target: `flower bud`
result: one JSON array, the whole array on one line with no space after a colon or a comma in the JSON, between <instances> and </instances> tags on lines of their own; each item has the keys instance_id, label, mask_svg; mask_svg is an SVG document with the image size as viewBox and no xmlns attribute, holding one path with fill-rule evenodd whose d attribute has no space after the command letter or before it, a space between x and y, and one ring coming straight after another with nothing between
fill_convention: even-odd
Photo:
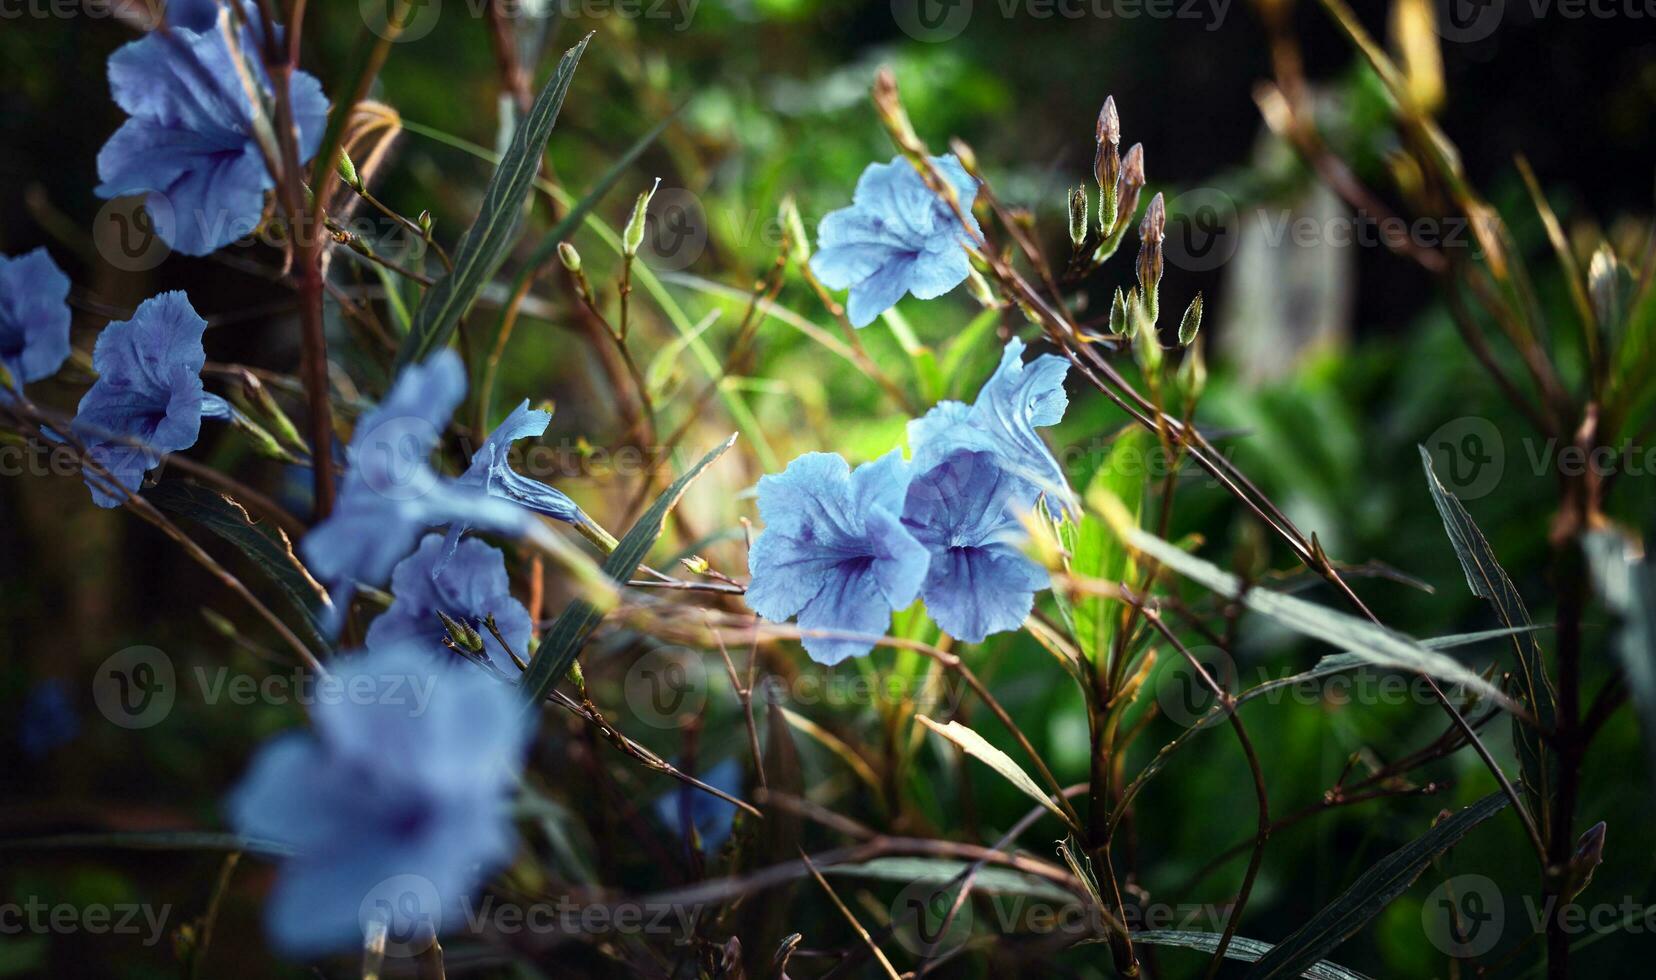
<instances>
[{"instance_id":1,"label":"flower bud","mask_svg":"<svg viewBox=\"0 0 1656 980\"><path fill-rule=\"evenodd\" d=\"M425 238L430 239L432 235L433 223L433 219L429 210L422 210L417 219L418 224Z\"/></svg>"},{"instance_id":2,"label":"flower bud","mask_svg":"<svg viewBox=\"0 0 1656 980\"><path fill-rule=\"evenodd\" d=\"M629 258L635 256L642 243L646 228L648 205L661 180L656 178L650 189L640 194L637 199L630 219L623 232L623 252Z\"/></svg>"},{"instance_id":3,"label":"flower bud","mask_svg":"<svg viewBox=\"0 0 1656 980\"><path fill-rule=\"evenodd\" d=\"M1120 124L1113 96L1107 98L1098 118L1095 137L1096 147L1095 151L1094 174L1100 189L1099 226L1100 234L1107 236L1113 230L1118 214L1118 186L1122 171L1122 161L1119 150Z\"/></svg>"},{"instance_id":4,"label":"flower bud","mask_svg":"<svg viewBox=\"0 0 1656 980\"><path fill-rule=\"evenodd\" d=\"M1158 193L1151 200L1139 229L1141 246L1137 261L1137 275L1147 318L1154 324L1159 314L1159 285L1163 272L1163 255L1162 246L1165 235L1165 207L1162 195Z\"/></svg>"},{"instance_id":5,"label":"flower bud","mask_svg":"<svg viewBox=\"0 0 1656 980\"><path fill-rule=\"evenodd\" d=\"M1134 144L1127 152L1123 159L1120 179L1118 187L1118 220L1124 223L1132 220L1137 210L1140 193L1146 182L1143 144Z\"/></svg>"},{"instance_id":6,"label":"flower bud","mask_svg":"<svg viewBox=\"0 0 1656 980\"><path fill-rule=\"evenodd\" d=\"M1068 205L1070 238L1075 248L1079 249L1085 244L1088 232L1088 200L1085 185L1078 185L1070 191Z\"/></svg>"},{"instance_id":7,"label":"flower bud","mask_svg":"<svg viewBox=\"0 0 1656 980\"><path fill-rule=\"evenodd\" d=\"M1133 331L1133 345L1135 358L1146 376L1156 374L1162 367L1164 356L1159 335L1152 319L1148 317L1141 298L1136 317L1137 322Z\"/></svg>"},{"instance_id":8,"label":"flower bud","mask_svg":"<svg viewBox=\"0 0 1656 980\"><path fill-rule=\"evenodd\" d=\"M461 650L476 654L482 653L484 648L482 638L474 628L449 616L439 609L437 615L443 624L450 640Z\"/></svg>"},{"instance_id":9,"label":"flower bud","mask_svg":"<svg viewBox=\"0 0 1656 980\"><path fill-rule=\"evenodd\" d=\"M1112 335L1119 336L1125 335L1129 328L1127 300L1121 288L1117 287L1115 291L1109 315L1109 331Z\"/></svg>"},{"instance_id":10,"label":"flower bud","mask_svg":"<svg viewBox=\"0 0 1656 980\"><path fill-rule=\"evenodd\" d=\"M1588 274L1589 293L1599 323L1606 329L1615 326L1619 316L1619 274L1616 256L1608 244L1601 244L1590 259Z\"/></svg>"},{"instance_id":11,"label":"flower bud","mask_svg":"<svg viewBox=\"0 0 1656 980\"><path fill-rule=\"evenodd\" d=\"M361 180L354 164L346 150L342 149L339 152L336 169L341 180L350 188L360 192L362 188Z\"/></svg>"},{"instance_id":12,"label":"flower bud","mask_svg":"<svg viewBox=\"0 0 1656 980\"><path fill-rule=\"evenodd\" d=\"M1178 339L1181 346L1189 346L1196 338L1200 329L1203 310L1203 300L1202 293L1198 292L1185 311L1178 331Z\"/></svg>"},{"instance_id":13,"label":"flower bud","mask_svg":"<svg viewBox=\"0 0 1656 980\"><path fill-rule=\"evenodd\" d=\"M576 248L568 242L559 242L558 247L558 255L565 268L572 273L580 272L582 268L582 260Z\"/></svg>"}]
</instances>

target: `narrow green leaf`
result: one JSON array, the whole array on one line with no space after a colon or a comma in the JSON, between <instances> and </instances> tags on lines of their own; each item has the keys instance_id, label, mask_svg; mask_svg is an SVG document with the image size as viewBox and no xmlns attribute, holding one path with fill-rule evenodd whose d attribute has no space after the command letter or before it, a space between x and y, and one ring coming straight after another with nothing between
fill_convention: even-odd
<instances>
[{"instance_id":1,"label":"narrow green leaf","mask_svg":"<svg viewBox=\"0 0 1656 980\"><path fill-rule=\"evenodd\" d=\"M329 648L318 612L328 601L325 591L310 575L296 556L286 533L272 525L255 523L244 508L228 496L186 481L167 480L143 491L143 496L160 509L197 523L236 547L276 584L298 612L309 639L322 649Z\"/></svg>"},{"instance_id":2,"label":"narrow green leaf","mask_svg":"<svg viewBox=\"0 0 1656 980\"><path fill-rule=\"evenodd\" d=\"M973 730L955 721L939 724L926 716L916 714L916 720L991 768L1023 793L1044 806L1068 825L1070 821L1053 801L1016 762Z\"/></svg>"},{"instance_id":3,"label":"narrow green leaf","mask_svg":"<svg viewBox=\"0 0 1656 980\"><path fill-rule=\"evenodd\" d=\"M1134 576L1131 553L1098 515L1084 512L1078 524L1067 520L1060 528L1060 539L1069 557L1069 570L1077 576L1111 582L1127 582ZM1135 521L1141 513L1149 454L1154 448L1154 434L1136 426L1121 433L1110 445L1109 453L1092 477L1086 494L1107 493L1121 501ZM1124 605L1121 600L1099 595L1083 595L1072 605L1057 592L1053 593L1070 623L1078 645L1089 660L1099 664L1110 650Z\"/></svg>"},{"instance_id":4,"label":"narrow green leaf","mask_svg":"<svg viewBox=\"0 0 1656 980\"><path fill-rule=\"evenodd\" d=\"M587 601L577 600L571 602L553 624L520 683L531 706L537 706L568 672L586 639L603 617L602 611ZM668 514L696 478L736 442L734 433L725 442L708 453L661 494L620 541L603 565L603 572L616 583L625 584L646 558L662 532Z\"/></svg>"},{"instance_id":5,"label":"narrow green leaf","mask_svg":"<svg viewBox=\"0 0 1656 980\"><path fill-rule=\"evenodd\" d=\"M1281 943L1262 956L1243 980L1266 980L1304 975L1306 969L1362 928L1413 883L1433 859L1460 841L1469 831L1510 804L1508 796L1498 791L1444 820L1423 835L1376 862L1344 892Z\"/></svg>"},{"instance_id":6,"label":"narrow green leaf","mask_svg":"<svg viewBox=\"0 0 1656 980\"><path fill-rule=\"evenodd\" d=\"M1526 628L1533 623L1521 596L1467 510L1436 476L1428 449L1418 446L1430 492L1473 595L1488 601L1507 628ZM1513 634L1519 696L1543 731L1554 724L1556 698L1545 670L1543 654L1532 630ZM1533 811L1542 812L1550 799L1555 764L1550 761L1538 728L1514 717L1512 725L1525 788Z\"/></svg>"},{"instance_id":7,"label":"narrow green leaf","mask_svg":"<svg viewBox=\"0 0 1656 980\"><path fill-rule=\"evenodd\" d=\"M1166 930L1134 932L1131 937L1135 943L1191 949L1211 954L1217 949L1221 933ZM1256 962L1272 950L1271 944L1234 935L1226 950L1225 958L1242 962ZM1319 961L1306 968L1299 976L1313 980L1368 980L1367 976L1326 961Z\"/></svg>"},{"instance_id":8,"label":"narrow green leaf","mask_svg":"<svg viewBox=\"0 0 1656 980\"><path fill-rule=\"evenodd\" d=\"M445 344L481 290L500 267L517 235L525 202L538 173L541 159L579 60L591 38L590 32L565 54L527 116L516 129L510 145L487 188L478 218L461 240L453 256L454 270L435 283L426 293L415 312L410 330L397 355L396 368L422 359Z\"/></svg>"},{"instance_id":9,"label":"narrow green leaf","mask_svg":"<svg viewBox=\"0 0 1656 980\"><path fill-rule=\"evenodd\" d=\"M1370 664L1422 674L1462 687L1511 710L1517 707L1510 697L1489 681L1452 658L1436 652L1409 637L1355 617L1301 599L1257 587L1245 588L1239 579L1216 566L1132 525L1124 514L1118 513L1111 521L1132 546L1167 567L1218 594L1239 601L1248 608L1300 634L1329 643L1363 658Z\"/></svg>"}]
</instances>

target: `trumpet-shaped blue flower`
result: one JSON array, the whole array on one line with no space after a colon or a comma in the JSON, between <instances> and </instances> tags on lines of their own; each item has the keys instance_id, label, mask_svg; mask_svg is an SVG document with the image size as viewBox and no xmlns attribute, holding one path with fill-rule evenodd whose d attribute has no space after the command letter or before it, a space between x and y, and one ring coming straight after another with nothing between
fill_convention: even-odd
<instances>
[{"instance_id":1,"label":"trumpet-shaped blue flower","mask_svg":"<svg viewBox=\"0 0 1656 980\"><path fill-rule=\"evenodd\" d=\"M902 522L931 553L929 570L921 592L930 617L949 634L965 642L980 642L992 633L1018 629L1032 609L1034 593L1049 586L1049 576L1041 566L1022 553L1019 546L1026 536L1020 518L1034 503L1035 487L1004 468L993 452L964 449L956 451L913 479L907 494Z\"/></svg>"},{"instance_id":2,"label":"trumpet-shaped blue flower","mask_svg":"<svg viewBox=\"0 0 1656 980\"><path fill-rule=\"evenodd\" d=\"M361 947L365 923L383 915L392 941L412 939L424 925L437 932L461 923L460 910L484 877L509 860L516 842L509 813L510 792L521 769L531 733L529 718L513 688L482 669L454 658L438 659L415 647L394 646L333 661L331 677L319 680L312 732L281 735L262 748L227 804L229 820L239 834L286 843L295 853L284 861L266 912L267 928L277 946L295 956L307 956Z\"/></svg>"},{"instance_id":3,"label":"trumpet-shaped blue flower","mask_svg":"<svg viewBox=\"0 0 1656 980\"><path fill-rule=\"evenodd\" d=\"M99 377L81 400L71 428L94 460L103 466L119 485L136 492L146 472L158 465L161 454L187 449L197 441L202 417L231 418L231 407L220 397L205 393L199 374L206 360L202 340L207 324L192 307L185 293L176 291L158 295L142 303L131 320L109 323L98 338L92 360ZM89 468L84 475L95 502L103 508L121 505L126 496Z\"/></svg>"},{"instance_id":4,"label":"trumpet-shaped blue flower","mask_svg":"<svg viewBox=\"0 0 1656 980\"><path fill-rule=\"evenodd\" d=\"M729 837L737 807L728 801L685 783L679 783L656 800L654 809L658 819L682 838L689 838L689 829L693 828L704 851L716 850ZM736 759L730 757L700 776L703 782L733 796L741 791L742 767Z\"/></svg>"},{"instance_id":5,"label":"trumpet-shaped blue flower","mask_svg":"<svg viewBox=\"0 0 1656 980\"><path fill-rule=\"evenodd\" d=\"M847 312L854 327L864 327L908 293L921 300L942 296L968 277L970 266L965 247L971 240L951 206L928 188L913 165L899 156L888 163L869 165L856 183L852 206L829 213L818 226L818 250L809 261L812 271L829 288L850 288ZM952 154L931 159L954 190L974 236L980 229L970 212L979 184Z\"/></svg>"},{"instance_id":6,"label":"trumpet-shaped blue flower","mask_svg":"<svg viewBox=\"0 0 1656 980\"><path fill-rule=\"evenodd\" d=\"M483 491L494 497L509 500L526 509L572 524L588 523L588 518L568 496L546 484L523 476L510 467L509 456L511 443L519 439L544 434L552 415L547 411L530 410L526 398L494 431L474 455L466 472L455 481L457 486ZM463 521L450 524L444 550L445 558L453 554L462 536L472 525Z\"/></svg>"},{"instance_id":7,"label":"trumpet-shaped blue flower","mask_svg":"<svg viewBox=\"0 0 1656 980\"><path fill-rule=\"evenodd\" d=\"M25 384L51 376L59 369L70 353L70 311L66 302L71 282L45 250L41 248L17 257L0 256L0 365L9 376L9 384L20 392ZM9 399L5 385L0 385L0 404Z\"/></svg>"},{"instance_id":8,"label":"trumpet-shaped blue flower","mask_svg":"<svg viewBox=\"0 0 1656 980\"><path fill-rule=\"evenodd\" d=\"M500 635L519 657L527 657L532 625L526 608L512 596L502 552L478 539L461 541L450 560L445 560L443 539L433 533L422 540L417 550L394 567L391 582L394 599L392 605L371 624L365 639L370 651L397 645L417 646L437 658L454 656L442 642L449 632L438 613L477 630L491 664L510 678L519 674L513 659L484 623L492 615Z\"/></svg>"},{"instance_id":9,"label":"trumpet-shaped blue flower","mask_svg":"<svg viewBox=\"0 0 1656 980\"><path fill-rule=\"evenodd\" d=\"M520 534L530 516L516 505L442 478L428 461L466 388L466 374L457 354L445 349L422 363L411 364L401 372L381 405L359 419L346 453L348 466L333 513L305 537L300 548L312 571L329 586L335 597L336 614L342 611L356 583L383 586L396 563L409 553L427 528L457 522L512 534Z\"/></svg>"},{"instance_id":10,"label":"trumpet-shaped blue flower","mask_svg":"<svg viewBox=\"0 0 1656 980\"><path fill-rule=\"evenodd\" d=\"M225 8L222 0L165 0L164 12L169 26L203 33L216 29L219 16ZM248 24L256 29L263 23L254 0L239 0Z\"/></svg>"},{"instance_id":11,"label":"trumpet-shaped blue flower","mask_svg":"<svg viewBox=\"0 0 1656 980\"><path fill-rule=\"evenodd\" d=\"M970 407L958 402L941 402L923 417L910 422L908 434L917 470L928 470L959 449L966 448L992 452L1003 467L1068 505L1071 495L1063 470L1035 429L1060 422L1069 403L1063 385L1070 363L1060 355L1042 355L1025 364L1021 359L1025 344L1015 337L1006 344L1000 364Z\"/></svg>"},{"instance_id":12,"label":"trumpet-shaped blue flower","mask_svg":"<svg viewBox=\"0 0 1656 980\"><path fill-rule=\"evenodd\" d=\"M889 626L891 611L912 604L926 575L929 553L902 524L901 515L911 473L898 450L852 470L838 454L808 453L793 460L782 474L767 475L758 482L758 506L766 528L755 540L750 557L751 582L746 593L747 604L762 617L779 623L797 615L801 629L883 634ZM870 641L807 636L801 642L815 661L830 665L872 649Z\"/></svg>"},{"instance_id":13,"label":"trumpet-shaped blue flower","mask_svg":"<svg viewBox=\"0 0 1656 980\"><path fill-rule=\"evenodd\" d=\"M108 61L113 100L130 116L98 154L99 195L106 198L144 194L157 234L173 248L188 255L205 255L255 230L263 213L265 192L275 186L254 132L255 110L225 35L215 28L199 32L178 26L165 34L154 32L117 50ZM325 129L328 104L315 77L296 71L290 87L301 158L307 162L317 151ZM247 69L268 92L269 84L255 50L246 52Z\"/></svg>"}]
</instances>

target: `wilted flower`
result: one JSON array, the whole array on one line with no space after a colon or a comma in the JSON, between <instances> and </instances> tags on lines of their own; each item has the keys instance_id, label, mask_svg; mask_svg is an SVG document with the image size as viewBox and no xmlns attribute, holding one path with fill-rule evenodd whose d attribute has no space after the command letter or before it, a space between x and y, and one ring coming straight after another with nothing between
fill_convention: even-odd
<instances>
[{"instance_id":1,"label":"wilted flower","mask_svg":"<svg viewBox=\"0 0 1656 980\"><path fill-rule=\"evenodd\" d=\"M509 464L510 444L519 439L544 434L551 417L550 412L529 410L526 398L493 432L473 457L467 471L455 481L457 486L482 491L530 510L570 524L590 524L589 519L567 495L545 484L518 474ZM444 549L444 559L453 554L462 536L471 526L468 522L458 521L450 525Z\"/></svg>"},{"instance_id":2,"label":"wilted flower","mask_svg":"<svg viewBox=\"0 0 1656 980\"><path fill-rule=\"evenodd\" d=\"M715 850L729 837L737 807L726 800L685 783L679 783L655 801L654 811L658 819L682 838L689 838L689 829L693 828L703 850ZM737 759L731 758L719 763L700 777L703 782L733 796L741 792L742 768Z\"/></svg>"},{"instance_id":3,"label":"wilted flower","mask_svg":"<svg viewBox=\"0 0 1656 980\"><path fill-rule=\"evenodd\" d=\"M952 208L927 186L915 168L900 156L888 163L869 165L858 180L851 206L828 214L818 226L818 250L810 259L811 269L828 288L850 288L847 312L854 327L864 327L908 293L922 300L941 296L967 278L971 266L964 246L971 241ZM970 210L979 185L952 154L930 159L955 191L973 236L980 232Z\"/></svg>"},{"instance_id":4,"label":"wilted flower","mask_svg":"<svg viewBox=\"0 0 1656 980\"><path fill-rule=\"evenodd\" d=\"M929 616L950 635L966 642L980 642L991 634L1019 628L1032 609L1034 592L1049 586L1048 573L1019 549L1026 536L1020 517L1034 505L1035 487L1004 468L992 451L959 450L914 478L908 490L902 522L931 553L929 570L921 592Z\"/></svg>"},{"instance_id":5,"label":"wilted flower","mask_svg":"<svg viewBox=\"0 0 1656 980\"><path fill-rule=\"evenodd\" d=\"M267 927L277 946L302 957L361 946L365 921L380 915L391 936L413 936L425 925L436 932L457 922L464 902L488 874L508 860L516 843L508 805L531 735L529 716L514 689L478 667L450 657L441 661L414 647L397 646L335 660L331 677L318 681L339 696L318 697L312 713L313 732L282 734L262 748L226 806L237 834L285 843L295 851L283 864L266 912Z\"/></svg>"},{"instance_id":6,"label":"wilted flower","mask_svg":"<svg viewBox=\"0 0 1656 980\"><path fill-rule=\"evenodd\" d=\"M502 552L477 538L460 542L452 556L444 556L442 538L433 533L422 540L417 551L397 564L392 572L391 587L394 598L392 605L372 622L365 639L370 651L398 645L417 647L438 658L454 655L442 643L448 631L439 613L476 631L490 662L508 677L517 677L518 670L512 658L484 623L492 615L497 630L517 656L527 658L531 624L528 612L512 595Z\"/></svg>"},{"instance_id":7,"label":"wilted flower","mask_svg":"<svg viewBox=\"0 0 1656 980\"><path fill-rule=\"evenodd\" d=\"M94 459L129 492L139 489L145 473L159 463L161 454L180 451L196 444L202 418L231 418L231 407L222 398L205 392L199 375L206 361L202 338L207 325L181 291L160 294L142 303L131 320L108 323L96 342L92 362L100 377L82 398L70 428ZM98 507L120 506L126 496L89 468L84 477Z\"/></svg>"},{"instance_id":8,"label":"wilted flower","mask_svg":"<svg viewBox=\"0 0 1656 980\"><path fill-rule=\"evenodd\" d=\"M1058 355L1042 355L1025 364L1021 359L1025 344L1015 337L1007 343L997 370L981 389L975 403L969 407L959 402L941 402L920 419L910 422L908 432L917 470L929 470L955 451L964 448L991 451L1004 468L1067 503L1071 495L1061 467L1035 429L1060 422L1069 402L1063 386L1070 363Z\"/></svg>"},{"instance_id":9,"label":"wilted flower","mask_svg":"<svg viewBox=\"0 0 1656 980\"><path fill-rule=\"evenodd\" d=\"M390 576L393 566L413 549L420 535L429 527L457 523L516 534L530 518L517 506L477 490L458 487L432 469L428 459L466 390L466 374L457 353L443 349L427 361L406 366L379 407L359 419L346 455L349 465L333 513L307 535L300 546L310 569L333 590L336 609L343 609L356 582L379 587Z\"/></svg>"},{"instance_id":10,"label":"wilted flower","mask_svg":"<svg viewBox=\"0 0 1656 980\"><path fill-rule=\"evenodd\" d=\"M188 255L205 255L254 230L263 213L265 192L275 185L255 134L255 109L241 79L245 69L268 91L269 82L254 50L239 67L223 32L176 27L165 36L156 31L119 49L109 59L109 76L114 100L130 117L98 154L99 195L108 198L145 193L156 233L173 248ZM310 74L294 72L289 89L302 163L317 153L325 129L328 107L319 82Z\"/></svg>"},{"instance_id":11,"label":"wilted flower","mask_svg":"<svg viewBox=\"0 0 1656 980\"><path fill-rule=\"evenodd\" d=\"M0 254L0 366L9 376L9 384L20 392L26 383L52 376L69 356L71 314L66 302L71 282L43 247L13 258ZM0 385L0 404L9 398L5 385Z\"/></svg>"},{"instance_id":12,"label":"wilted flower","mask_svg":"<svg viewBox=\"0 0 1656 980\"><path fill-rule=\"evenodd\" d=\"M746 594L747 604L762 617L778 623L796 615L801 629L883 634L890 625L891 612L912 604L926 575L929 553L900 522L910 475L899 450L852 470L838 454L809 453L794 459L783 473L764 476L758 485L758 506L766 527L754 542L750 557L751 581ZM870 651L870 641L805 636L802 644L814 660L829 665Z\"/></svg>"}]
</instances>

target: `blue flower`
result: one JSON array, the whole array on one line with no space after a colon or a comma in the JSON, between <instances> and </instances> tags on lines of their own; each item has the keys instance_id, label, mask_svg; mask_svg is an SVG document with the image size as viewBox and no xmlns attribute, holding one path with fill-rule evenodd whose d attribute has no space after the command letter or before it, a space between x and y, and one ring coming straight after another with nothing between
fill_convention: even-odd
<instances>
[{"instance_id":1,"label":"blue flower","mask_svg":"<svg viewBox=\"0 0 1656 980\"><path fill-rule=\"evenodd\" d=\"M396 646L334 660L332 676L318 681L312 733L288 733L264 745L226 805L236 833L287 844L295 853L284 861L266 910L266 926L277 946L293 956L307 956L361 947L364 923L377 914L388 914L391 940L413 938L423 921L436 931L458 924L463 903L490 873L508 861L516 845L508 804L531 737L530 718L515 690L486 671L457 659L437 660L418 648Z\"/></svg>"},{"instance_id":2,"label":"blue flower","mask_svg":"<svg viewBox=\"0 0 1656 980\"><path fill-rule=\"evenodd\" d=\"M754 542L750 557L751 582L745 597L749 606L762 617L778 623L796 615L801 629L883 634L890 625L891 611L912 604L926 575L929 553L902 524L901 515L911 473L898 450L852 470L838 454L808 453L793 460L783 474L763 476L758 485L758 506L766 527ZM829 665L870 651L870 641L806 636L801 642L814 660Z\"/></svg>"},{"instance_id":3,"label":"blue flower","mask_svg":"<svg viewBox=\"0 0 1656 980\"><path fill-rule=\"evenodd\" d=\"M965 247L971 240L951 206L928 188L914 166L899 156L886 164L869 164L857 182L851 206L829 213L818 226L818 250L809 261L812 271L829 288L850 288L847 311L854 327L864 327L908 293L921 300L942 296L968 277L970 266ZM974 236L981 231L970 212L979 185L953 155L930 158L955 191Z\"/></svg>"},{"instance_id":4,"label":"blue flower","mask_svg":"<svg viewBox=\"0 0 1656 980\"><path fill-rule=\"evenodd\" d=\"M199 32L181 26L164 35L156 31L117 50L108 61L113 100L130 116L98 154L99 195L108 198L145 193L147 208L158 235L173 248L188 255L205 255L250 233L261 221L266 191L275 186L254 132L254 109L225 36L216 29ZM317 151L325 129L328 106L318 81L304 72L294 73L290 88L301 158L307 162ZM268 92L269 85L256 51L246 52L251 68Z\"/></svg>"},{"instance_id":5,"label":"blue flower","mask_svg":"<svg viewBox=\"0 0 1656 980\"><path fill-rule=\"evenodd\" d=\"M1025 344L1015 337L1006 344L1000 364L970 407L958 402L941 402L922 418L910 422L908 432L916 469L929 470L958 449L967 448L992 452L1003 467L1068 505L1072 496L1061 467L1035 429L1060 422L1069 403L1063 385L1070 365L1065 358L1047 353L1025 364L1021 359Z\"/></svg>"},{"instance_id":6,"label":"blue flower","mask_svg":"<svg viewBox=\"0 0 1656 980\"><path fill-rule=\"evenodd\" d=\"M737 807L726 800L684 783L678 783L674 788L656 800L654 807L657 818L682 838L689 838L688 829L693 828L704 851L716 850L729 837ZM734 757L721 762L699 777L705 783L733 796L740 792L743 772L740 764Z\"/></svg>"},{"instance_id":7,"label":"blue flower","mask_svg":"<svg viewBox=\"0 0 1656 980\"><path fill-rule=\"evenodd\" d=\"M530 411L526 398L493 432L473 457L467 471L455 481L457 486L479 490L495 497L511 501L526 509L572 524L589 523L589 519L570 498L556 489L518 474L509 464L510 444L519 439L544 434L552 415L545 411ZM453 554L463 535L472 525L462 521L450 525L444 548L444 561Z\"/></svg>"},{"instance_id":8,"label":"blue flower","mask_svg":"<svg viewBox=\"0 0 1656 980\"><path fill-rule=\"evenodd\" d=\"M977 643L994 633L1019 629L1032 608L1034 593L1050 585L1047 572L1019 549L1026 535L1019 518L1033 506L1036 493L1034 486L1007 471L992 452L959 450L913 479L907 493L902 522L931 553L929 571L921 591L929 615L945 631L961 641Z\"/></svg>"},{"instance_id":9,"label":"blue flower","mask_svg":"<svg viewBox=\"0 0 1656 980\"><path fill-rule=\"evenodd\" d=\"M396 645L417 646L437 658L454 656L442 642L449 633L437 612L476 629L491 663L507 677L516 677L519 671L512 658L484 625L491 614L501 635L519 657L528 658L531 623L527 609L512 596L502 552L478 539L462 541L449 561L443 553L443 539L433 533L422 540L417 551L397 564L392 573L393 604L370 625L365 642L370 651Z\"/></svg>"},{"instance_id":10,"label":"blue flower","mask_svg":"<svg viewBox=\"0 0 1656 980\"><path fill-rule=\"evenodd\" d=\"M80 730L80 720L69 696L65 683L61 679L51 678L36 684L29 692L23 706L20 722L22 748L27 755L36 758L44 757L49 751L74 739Z\"/></svg>"},{"instance_id":11,"label":"blue flower","mask_svg":"<svg viewBox=\"0 0 1656 980\"><path fill-rule=\"evenodd\" d=\"M530 516L514 504L443 478L430 465L429 458L466 390L466 375L459 356L445 349L424 362L405 367L380 405L359 419L346 455L349 464L333 513L305 537L300 548L311 569L333 591L336 611L342 614L355 583L382 586L399 560L410 553L426 528L457 522L519 535Z\"/></svg>"},{"instance_id":12,"label":"blue flower","mask_svg":"<svg viewBox=\"0 0 1656 980\"><path fill-rule=\"evenodd\" d=\"M108 323L96 342L92 361L99 378L82 398L70 428L91 454L126 490L137 491L146 472L159 464L160 455L189 448L197 441L202 417L231 418L231 407L220 397L205 393L199 374L206 360L202 340L207 324L192 307L185 293L175 291L158 295L142 303L131 320ZM84 477L98 507L116 507L126 496L88 468Z\"/></svg>"},{"instance_id":13,"label":"blue flower","mask_svg":"<svg viewBox=\"0 0 1656 980\"><path fill-rule=\"evenodd\" d=\"M20 392L26 383L52 376L69 356L71 314L66 302L71 282L45 250L40 248L15 258L0 255L0 365L9 376L9 385ZM10 398L4 385L0 385L0 405Z\"/></svg>"}]
</instances>

